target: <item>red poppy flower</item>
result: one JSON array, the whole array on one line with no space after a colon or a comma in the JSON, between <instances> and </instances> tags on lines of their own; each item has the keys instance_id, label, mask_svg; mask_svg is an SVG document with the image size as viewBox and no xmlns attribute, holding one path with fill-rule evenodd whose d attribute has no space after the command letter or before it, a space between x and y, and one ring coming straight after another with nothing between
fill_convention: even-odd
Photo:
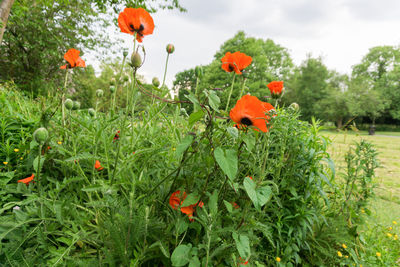
<instances>
[{"instance_id":1,"label":"red poppy flower","mask_svg":"<svg viewBox=\"0 0 400 267\"><path fill-rule=\"evenodd\" d=\"M241 71L251 64L252 60L252 57L248 56L245 54L238 51L233 53L227 52L223 58L221 59L222 65L221 67L227 72L231 72L234 71L238 74L242 74L242 72Z\"/></svg>"},{"instance_id":2,"label":"red poppy flower","mask_svg":"<svg viewBox=\"0 0 400 267\"><path fill-rule=\"evenodd\" d=\"M119 14L118 20L118 24L122 32L127 33L132 35L136 32L136 38L138 42L142 42L142 38L146 35L152 34L154 29L154 24L153 19L149 13L145 9L141 8L125 8L124 11Z\"/></svg>"},{"instance_id":3,"label":"red poppy flower","mask_svg":"<svg viewBox=\"0 0 400 267\"><path fill-rule=\"evenodd\" d=\"M25 183L27 186L31 181L34 182L33 180L35 176L33 173L31 176L17 181L19 182L17 183Z\"/></svg>"},{"instance_id":4,"label":"red poppy flower","mask_svg":"<svg viewBox=\"0 0 400 267\"><path fill-rule=\"evenodd\" d=\"M282 94L283 88L283 81L272 81L266 86L268 87L270 91L272 96L280 96Z\"/></svg>"},{"instance_id":5,"label":"red poppy flower","mask_svg":"<svg viewBox=\"0 0 400 267\"><path fill-rule=\"evenodd\" d=\"M238 100L234 108L230 112L230 117L233 121L242 126L253 126L260 130L264 132L268 132L267 123L270 117L265 114L270 110L274 109L272 105L268 103L260 101L257 97L249 95L245 95L240 99Z\"/></svg>"},{"instance_id":6,"label":"red poppy flower","mask_svg":"<svg viewBox=\"0 0 400 267\"><path fill-rule=\"evenodd\" d=\"M95 169L99 171L104 169L101 165L99 160L96 160L95 164L94 168L95 166Z\"/></svg>"},{"instance_id":7,"label":"red poppy flower","mask_svg":"<svg viewBox=\"0 0 400 267\"><path fill-rule=\"evenodd\" d=\"M120 131L118 130L115 135L113 139L114 140L112 141L119 140L120 137L119 136Z\"/></svg>"},{"instance_id":8,"label":"red poppy flower","mask_svg":"<svg viewBox=\"0 0 400 267\"><path fill-rule=\"evenodd\" d=\"M64 55L64 59L69 63L65 65L60 67L60 69L72 68L79 67L86 67L85 62L82 58L79 57L80 51L73 48L70 48Z\"/></svg>"},{"instance_id":9,"label":"red poppy flower","mask_svg":"<svg viewBox=\"0 0 400 267\"><path fill-rule=\"evenodd\" d=\"M239 261L241 261L237 264L240 265L247 265L248 263L248 261L246 261L240 257L239 256Z\"/></svg>"},{"instance_id":10,"label":"red poppy flower","mask_svg":"<svg viewBox=\"0 0 400 267\"><path fill-rule=\"evenodd\" d=\"M177 191L171 194L169 201L170 206L174 209L176 210L181 206L187 195L186 192L181 193L180 190ZM180 208L181 212L188 215L190 221L193 221L192 217L195 210L196 206L203 207L204 203L203 202L199 202L185 207L182 207Z\"/></svg>"},{"instance_id":11,"label":"red poppy flower","mask_svg":"<svg viewBox=\"0 0 400 267\"><path fill-rule=\"evenodd\" d=\"M239 209L240 207L237 203L233 202L231 203L232 205L235 209Z\"/></svg>"}]
</instances>

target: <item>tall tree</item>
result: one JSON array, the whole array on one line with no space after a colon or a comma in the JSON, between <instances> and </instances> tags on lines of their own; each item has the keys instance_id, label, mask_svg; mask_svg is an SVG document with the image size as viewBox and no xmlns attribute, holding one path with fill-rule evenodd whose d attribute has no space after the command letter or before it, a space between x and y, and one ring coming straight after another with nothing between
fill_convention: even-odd
<instances>
[{"instance_id":1,"label":"tall tree","mask_svg":"<svg viewBox=\"0 0 400 267\"><path fill-rule=\"evenodd\" d=\"M0 44L1 44L6 26L9 14L11 10L11 8L14 2L14 0L2 0L0 4L0 28L1 26L0 35Z\"/></svg>"}]
</instances>

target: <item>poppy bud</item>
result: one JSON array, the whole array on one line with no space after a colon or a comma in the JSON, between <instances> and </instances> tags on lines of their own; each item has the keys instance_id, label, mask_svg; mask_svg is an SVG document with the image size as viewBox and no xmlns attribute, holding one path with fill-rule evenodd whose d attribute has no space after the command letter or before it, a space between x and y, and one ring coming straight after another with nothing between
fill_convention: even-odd
<instances>
[{"instance_id":1,"label":"poppy bud","mask_svg":"<svg viewBox=\"0 0 400 267\"><path fill-rule=\"evenodd\" d=\"M110 88L109 88L111 93L114 93L115 91L115 86L110 86Z\"/></svg>"},{"instance_id":2,"label":"poppy bud","mask_svg":"<svg viewBox=\"0 0 400 267\"><path fill-rule=\"evenodd\" d=\"M71 110L73 107L73 101L70 99L66 99L64 103L64 105L66 109Z\"/></svg>"},{"instance_id":3,"label":"poppy bud","mask_svg":"<svg viewBox=\"0 0 400 267\"><path fill-rule=\"evenodd\" d=\"M141 57L139 53L135 52L136 53L133 53L131 57L131 61L132 67L137 68L141 67L142 61Z\"/></svg>"},{"instance_id":4,"label":"poppy bud","mask_svg":"<svg viewBox=\"0 0 400 267\"><path fill-rule=\"evenodd\" d=\"M80 107L80 102L76 101L74 101L73 104L72 110L78 110Z\"/></svg>"},{"instance_id":5,"label":"poppy bud","mask_svg":"<svg viewBox=\"0 0 400 267\"><path fill-rule=\"evenodd\" d=\"M97 90L96 91L96 96L100 98L101 97L102 97L104 93L103 90L99 89Z\"/></svg>"},{"instance_id":6,"label":"poppy bud","mask_svg":"<svg viewBox=\"0 0 400 267\"><path fill-rule=\"evenodd\" d=\"M203 74L203 70L202 66L196 66L195 70L195 74L197 78L202 78Z\"/></svg>"},{"instance_id":7,"label":"poppy bud","mask_svg":"<svg viewBox=\"0 0 400 267\"><path fill-rule=\"evenodd\" d=\"M110 82L110 85L115 85L116 81L115 78L112 78Z\"/></svg>"},{"instance_id":8,"label":"poppy bud","mask_svg":"<svg viewBox=\"0 0 400 267\"><path fill-rule=\"evenodd\" d=\"M129 76L125 75L123 78L124 81L127 82L129 81Z\"/></svg>"},{"instance_id":9,"label":"poppy bud","mask_svg":"<svg viewBox=\"0 0 400 267\"><path fill-rule=\"evenodd\" d=\"M46 128L40 127L42 128L38 128L33 134L33 137L35 141L41 144L42 144L47 140L48 136L48 132Z\"/></svg>"},{"instance_id":10,"label":"poppy bud","mask_svg":"<svg viewBox=\"0 0 400 267\"><path fill-rule=\"evenodd\" d=\"M156 87L159 87L160 83L159 79L156 77L155 76L152 80L152 84Z\"/></svg>"},{"instance_id":11,"label":"poppy bud","mask_svg":"<svg viewBox=\"0 0 400 267\"><path fill-rule=\"evenodd\" d=\"M94 109L93 108L89 108L88 111L89 115L92 117L94 117L96 113Z\"/></svg>"},{"instance_id":12,"label":"poppy bud","mask_svg":"<svg viewBox=\"0 0 400 267\"><path fill-rule=\"evenodd\" d=\"M174 52L175 48L173 44L168 44L166 48L166 50L168 54L172 54Z\"/></svg>"},{"instance_id":13,"label":"poppy bud","mask_svg":"<svg viewBox=\"0 0 400 267\"><path fill-rule=\"evenodd\" d=\"M294 102L295 103L293 103L288 107L295 111L298 111L299 109L299 105L298 104Z\"/></svg>"},{"instance_id":14,"label":"poppy bud","mask_svg":"<svg viewBox=\"0 0 400 267\"><path fill-rule=\"evenodd\" d=\"M123 56L126 57L127 57L128 53L127 49L124 49L123 52Z\"/></svg>"}]
</instances>

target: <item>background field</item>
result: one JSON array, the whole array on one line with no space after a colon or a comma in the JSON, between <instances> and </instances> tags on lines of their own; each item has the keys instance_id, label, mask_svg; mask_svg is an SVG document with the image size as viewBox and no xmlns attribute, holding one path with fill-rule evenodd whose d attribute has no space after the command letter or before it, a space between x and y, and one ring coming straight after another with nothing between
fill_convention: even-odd
<instances>
[{"instance_id":1,"label":"background field","mask_svg":"<svg viewBox=\"0 0 400 267\"><path fill-rule=\"evenodd\" d=\"M374 144L379 152L379 158L381 166L376 173L376 198L370 204L372 215L371 219L375 219L376 222L385 225L390 225L393 220L400 221L400 134L396 132L377 132L375 136L369 136L365 131L355 132L330 132L327 131L322 133L331 139L332 143L330 147L330 152L336 166L338 172L343 171L344 163L344 155L349 149L349 147L357 141L364 139Z\"/></svg>"}]
</instances>

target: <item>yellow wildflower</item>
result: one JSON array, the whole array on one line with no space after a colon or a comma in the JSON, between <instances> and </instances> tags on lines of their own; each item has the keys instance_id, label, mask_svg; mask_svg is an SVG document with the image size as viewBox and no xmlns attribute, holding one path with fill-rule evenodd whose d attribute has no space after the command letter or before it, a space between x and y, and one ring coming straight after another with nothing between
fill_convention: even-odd
<instances>
[{"instance_id":1,"label":"yellow wildflower","mask_svg":"<svg viewBox=\"0 0 400 267\"><path fill-rule=\"evenodd\" d=\"M171 149L174 151L176 151L176 148L174 147Z\"/></svg>"},{"instance_id":2,"label":"yellow wildflower","mask_svg":"<svg viewBox=\"0 0 400 267\"><path fill-rule=\"evenodd\" d=\"M341 252L339 251L337 251L337 255L340 257L342 257L343 256Z\"/></svg>"},{"instance_id":3,"label":"yellow wildflower","mask_svg":"<svg viewBox=\"0 0 400 267\"><path fill-rule=\"evenodd\" d=\"M388 229L390 232L393 228L392 227L388 227Z\"/></svg>"},{"instance_id":4,"label":"yellow wildflower","mask_svg":"<svg viewBox=\"0 0 400 267\"><path fill-rule=\"evenodd\" d=\"M20 157L20 160L23 160L23 157Z\"/></svg>"},{"instance_id":5,"label":"yellow wildflower","mask_svg":"<svg viewBox=\"0 0 400 267\"><path fill-rule=\"evenodd\" d=\"M19 150L20 149L16 148L15 147L14 152L19 152Z\"/></svg>"},{"instance_id":6,"label":"yellow wildflower","mask_svg":"<svg viewBox=\"0 0 400 267\"><path fill-rule=\"evenodd\" d=\"M350 256L346 255L343 257L347 258Z\"/></svg>"},{"instance_id":7,"label":"yellow wildflower","mask_svg":"<svg viewBox=\"0 0 400 267\"><path fill-rule=\"evenodd\" d=\"M385 234L390 238L392 237L392 234L390 233Z\"/></svg>"},{"instance_id":8,"label":"yellow wildflower","mask_svg":"<svg viewBox=\"0 0 400 267\"><path fill-rule=\"evenodd\" d=\"M345 250L347 248L346 244L343 243L342 246Z\"/></svg>"},{"instance_id":9,"label":"yellow wildflower","mask_svg":"<svg viewBox=\"0 0 400 267\"><path fill-rule=\"evenodd\" d=\"M394 240L397 240L398 239L398 235L396 233L394 236Z\"/></svg>"},{"instance_id":10,"label":"yellow wildflower","mask_svg":"<svg viewBox=\"0 0 400 267\"><path fill-rule=\"evenodd\" d=\"M60 145L62 144L62 141L60 141L56 142Z\"/></svg>"},{"instance_id":11,"label":"yellow wildflower","mask_svg":"<svg viewBox=\"0 0 400 267\"><path fill-rule=\"evenodd\" d=\"M379 257L381 257L381 253L380 252L376 252L376 256Z\"/></svg>"},{"instance_id":12,"label":"yellow wildflower","mask_svg":"<svg viewBox=\"0 0 400 267\"><path fill-rule=\"evenodd\" d=\"M365 213L365 210L363 209L360 210L362 211L360 212Z\"/></svg>"},{"instance_id":13,"label":"yellow wildflower","mask_svg":"<svg viewBox=\"0 0 400 267\"><path fill-rule=\"evenodd\" d=\"M7 165L9 163L7 162L3 162L4 165Z\"/></svg>"},{"instance_id":14,"label":"yellow wildflower","mask_svg":"<svg viewBox=\"0 0 400 267\"><path fill-rule=\"evenodd\" d=\"M280 257L276 257L276 261L279 262L281 261L281 258Z\"/></svg>"},{"instance_id":15,"label":"yellow wildflower","mask_svg":"<svg viewBox=\"0 0 400 267\"><path fill-rule=\"evenodd\" d=\"M396 225L398 223L396 221L392 221L392 223Z\"/></svg>"}]
</instances>

